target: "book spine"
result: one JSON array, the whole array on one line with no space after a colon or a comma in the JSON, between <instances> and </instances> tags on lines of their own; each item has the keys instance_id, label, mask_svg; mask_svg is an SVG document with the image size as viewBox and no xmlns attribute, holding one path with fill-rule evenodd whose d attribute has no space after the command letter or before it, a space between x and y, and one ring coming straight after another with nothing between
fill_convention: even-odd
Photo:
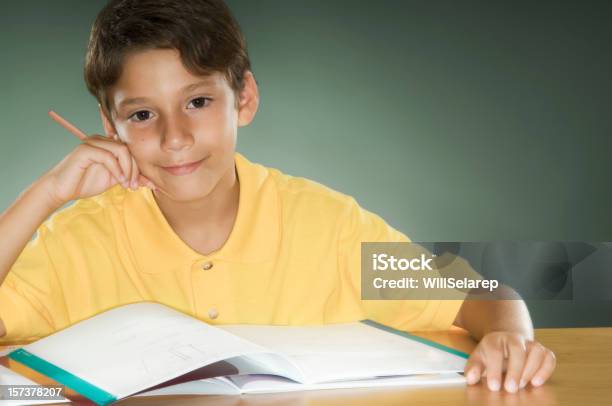
<instances>
[{"instance_id":1,"label":"book spine","mask_svg":"<svg viewBox=\"0 0 612 406\"><path fill-rule=\"evenodd\" d=\"M36 371L77 392L99 405L106 405L118 400L115 396L67 371L21 348L20 348L8 354L9 358L26 366L31 369Z\"/></svg>"}]
</instances>

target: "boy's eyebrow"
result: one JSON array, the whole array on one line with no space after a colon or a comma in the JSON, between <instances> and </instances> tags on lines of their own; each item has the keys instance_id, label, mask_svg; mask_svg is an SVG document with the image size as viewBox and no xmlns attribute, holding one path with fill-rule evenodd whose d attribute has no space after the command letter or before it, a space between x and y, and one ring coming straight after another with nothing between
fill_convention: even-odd
<instances>
[{"instance_id":1,"label":"boy's eyebrow","mask_svg":"<svg viewBox=\"0 0 612 406\"><path fill-rule=\"evenodd\" d=\"M181 89L182 92L186 92L194 90L201 87L212 86L210 87L214 86L215 81L212 79L205 79L200 81L199 81L186 86Z\"/></svg>"},{"instance_id":2,"label":"boy's eyebrow","mask_svg":"<svg viewBox=\"0 0 612 406\"><path fill-rule=\"evenodd\" d=\"M214 80L210 79L205 79L185 86L179 91L182 93L188 92L202 87L210 86L214 86ZM141 97L136 97L134 98L128 98L121 101L118 106L120 108L132 104L146 103L147 98Z\"/></svg>"}]
</instances>

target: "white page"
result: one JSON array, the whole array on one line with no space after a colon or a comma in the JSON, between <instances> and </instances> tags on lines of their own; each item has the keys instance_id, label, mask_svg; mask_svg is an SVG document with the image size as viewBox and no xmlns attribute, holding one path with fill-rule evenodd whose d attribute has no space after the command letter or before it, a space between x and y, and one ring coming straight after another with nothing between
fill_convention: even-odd
<instances>
[{"instance_id":1,"label":"white page","mask_svg":"<svg viewBox=\"0 0 612 406\"><path fill-rule=\"evenodd\" d=\"M247 376L251 374L257 375L268 374L277 375L279 374L295 380L299 380L303 379L302 373L298 371L295 366L291 365L279 355L262 353L264 354L252 354L231 358L223 361L232 366L236 371L236 375ZM227 377L217 377L206 379L194 379L191 381L179 383L165 387L144 392L134 396L145 396L193 394L222 395L237 394L241 393L240 389Z\"/></svg>"},{"instance_id":2,"label":"white page","mask_svg":"<svg viewBox=\"0 0 612 406\"><path fill-rule=\"evenodd\" d=\"M304 373L298 365L282 355L275 352L263 353L245 355L229 360L230 363L235 366L238 371L236 375L257 374L265 374L282 376L302 383L306 378Z\"/></svg>"},{"instance_id":3,"label":"white page","mask_svg":"<svg viewBox=\"0 0 612 406\"><path fill-rule=\"evenodd\" d=\"M252 342L271 349L287 357L303 371L306 382L310 383L384 376L441 373L462 372L466 362L464 358L399 335L388 332L359 322L316 326L275 326L237 325L219 326L225 330Z\"/></svg>"},{"instance_id":4,"label":"white page","mask_svg":"<svg viewBox=\"0 0 612 406\"><path fill-rule=\"evenodd\" d=\"M181 383L153 390L147 391L133 396L135 397L157 396L166 395L235 395L240 394L240 390L231 382L226 378L220 377L222 378L213 378L202 380L198 380Z\"/></svg>"},{"instance_id":5,"label":"white page","mask_svg":"<svg viewBox=\"0 0 612 406\"><path fill-rule=\"evenodd\" d=\"M287 392L309 390L337 389L387 387L413 387L436 386L465 385L465 378L461 375L457 373L446 373L445 374L419 375L390 377L362 380L344 381L313 384L302 384L283 378L263 375L239 376L228 378L245 394Z\"/></svg>"},{"instance_id":6,"label":"white page","mask_svg":"<svg viewBox=\"0 0 612 406\"><path fill-rule=\"evenodd\" d=\"M76 324L45 338L23 347L27 351L114 395L118 399L148 388L203 366L225 359L251 353L265 353L267 350L163 305L150 302L142 302L118 307Z\"/></svg>"}]
</instances>

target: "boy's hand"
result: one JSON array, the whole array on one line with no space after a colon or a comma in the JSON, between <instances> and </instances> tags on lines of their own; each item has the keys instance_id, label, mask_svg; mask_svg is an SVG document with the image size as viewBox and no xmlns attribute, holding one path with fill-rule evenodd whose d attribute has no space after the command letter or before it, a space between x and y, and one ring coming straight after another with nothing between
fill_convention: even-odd
<instances>
[{"instance_id":1,"label":"boy's hand","mask_svg":"<svg viewBox=\"0 0 612 406\"><path fill-rule=\"evenodd\" d=\"M556 361L554 353L536 341L527 340L522 334L506 332L492 332L483 337L471 355L464 370L468 385L472 385L480 381L482 374L486 372L487 382L489 389L495 391L499 390L502 384L502 371L506 371L505 380L503 384L506 391L513 392L523 388L529 383L533 386L540 386L550 377L556 366Z\"/></svg>"},{"instance_id":2,"label":"boy's hand","mask_svg":"<svg viewBox=\"0 0 612 406\"><path fill-rule=\"evenodd\" d=\"M58 164L43 176L52 203L58 207L74 199L89 197L102 193L120 182L124 187L135 189L141 186L155 188L154 184L149 180L140 174L136 162L125 144L110 137L99 135L93 135L88 137Z\"/></svg>"}]
</instances>

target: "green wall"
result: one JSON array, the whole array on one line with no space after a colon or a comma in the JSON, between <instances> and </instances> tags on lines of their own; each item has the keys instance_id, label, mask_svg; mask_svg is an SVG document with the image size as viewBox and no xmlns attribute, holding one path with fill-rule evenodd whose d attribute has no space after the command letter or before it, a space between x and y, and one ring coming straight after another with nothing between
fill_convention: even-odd
<instances>
[{"instance_id":1,"label":"green wall","mask_svg":"<svg viewBox=\"0 0 612 406\"><path fill-rule=\"evenodd\" d=\"M355 197L362 205L418 241L548 240L612 241L611 190L608 180L612 174L610 108L612 60L612 6L606 2L483 2L344 1L228 0L246 35L261 98L260 110L253 124L239 132L239 150L252 160L278 168L290 174L308 177ZM3 166L0 175L0 209L6 208L24 188L74 148L78 141L45 116L51 107L90 133L102 131L94 99L87 93L82 78L84 52L90 26L104 1L5 2L0 17L1 46L0 151ZM536 326L612 325L612 302L564 301L529 303Z\"/></svg>"}]
</instances>

